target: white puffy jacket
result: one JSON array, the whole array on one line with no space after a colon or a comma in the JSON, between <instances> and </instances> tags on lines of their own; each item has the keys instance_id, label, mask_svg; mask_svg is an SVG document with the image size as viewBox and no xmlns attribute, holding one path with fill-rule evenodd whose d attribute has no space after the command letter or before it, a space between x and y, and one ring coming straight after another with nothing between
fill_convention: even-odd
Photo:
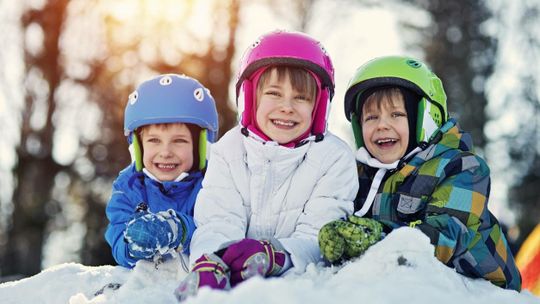
<instances>
[{"instance_id":1,"label":"white puffy jacket","mask_svg":"<svg viewBox=\"0 0 540 304\"><path fill-rule=\"evenodd\" d=\"M204 253L211 253L219 249L222 244L246 238L259 239L277 239L289 254L295 272L304 271L307 264L320 261L321 255L319 250L317 238L320 228L329 221L344 217L353 212L353 201L358 191L358 181L355 159L352 151L346 143L329 132L321 142L310 142L298 148L292 149L280 146L270 142L265 144L253 138L242 135L239 125L225 134L212 148L207 171L195 205L194 216L197 228L192 238L190 259L192 263Z\"/></svg>"}]
</instances>

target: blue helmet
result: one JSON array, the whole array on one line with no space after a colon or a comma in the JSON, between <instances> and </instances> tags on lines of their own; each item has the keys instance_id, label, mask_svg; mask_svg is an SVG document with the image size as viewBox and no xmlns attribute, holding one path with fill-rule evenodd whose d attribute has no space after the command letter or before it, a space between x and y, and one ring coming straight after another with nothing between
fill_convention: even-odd
<instances>
[{"instance_id":1,"label":"blue helmet","mask_svg":"<svg viewBox=\"0 0 540 304\"><path fill-rule=\"evenodd\" d=\"M164 74L143 82L129 95L125 110L124 121L124 133L129 143L133 145L137 170L142 170L142 156L135 130L144 125L168 123L184 123L196 125L201 128L198 145L199 149L199 168L204 169L206 162L206 140L212 143L217 140L218 132L218 117L215 102L208 89L191 77L175 74Z\"/></svg>"}]
</instances>

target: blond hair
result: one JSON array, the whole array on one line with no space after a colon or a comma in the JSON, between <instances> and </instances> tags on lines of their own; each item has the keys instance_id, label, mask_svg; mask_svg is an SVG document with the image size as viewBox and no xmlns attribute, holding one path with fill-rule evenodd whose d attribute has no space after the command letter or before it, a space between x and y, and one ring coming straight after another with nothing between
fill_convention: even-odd
<instances>
[{"instance_id":1,"label":"blond hair","mask_svg":"<svg viewBox=\"0 0 540 304\"><path fill-rule=\"evenodd\" d=\"M306 70L302 68L286 66L272 66L264 71L261 75L258 82L257 87L257 95L258 97L261 93L263 85L267 82L271 75L273 71L277 72L278 81L282 81L286 77L288 76L290 80L292 88L298 92L306 94L308 99L313 103L315 99L317 94L317 84L313 76Z\"/></svg>"}]
</instances>

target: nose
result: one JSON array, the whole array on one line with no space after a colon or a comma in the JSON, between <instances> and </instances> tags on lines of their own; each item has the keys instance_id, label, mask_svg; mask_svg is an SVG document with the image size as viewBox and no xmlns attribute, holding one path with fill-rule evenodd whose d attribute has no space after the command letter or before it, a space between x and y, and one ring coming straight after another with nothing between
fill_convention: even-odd
<instances>
[{"instance_id":1,"label":"nose","mask_svg":"<svg viewBox=\"0 0 540 304\"><path fill-rule=\"evenodd\" d=\"M168 158L172 157L173 154L171 148L170 149L169 145L165 145L161 150L160 152L160 156L164 158Z\"/></svg>"},{"instance_id":2,"label":"nose","mask_svg":"<svg viewBox=\"0 0 540 304\"><path fill-rule=\"evenodd\" d=\"M377 129L382 130L384 130L389 129L390 125L387 117L383 115L383 116L380 117L377 122Z\"/></svg>"},{"instance_id":3,"label":"nose","mask_svg":"<svg viewBox=\"0 0 540 304\"><path fill-rule=\"evenodd\" d=\"M283 98L283 99L280 103L280 111L287 113L292 112L293 110L293 102L292 98L286 97L288 98Z\"/></svg>"}]
</instances>

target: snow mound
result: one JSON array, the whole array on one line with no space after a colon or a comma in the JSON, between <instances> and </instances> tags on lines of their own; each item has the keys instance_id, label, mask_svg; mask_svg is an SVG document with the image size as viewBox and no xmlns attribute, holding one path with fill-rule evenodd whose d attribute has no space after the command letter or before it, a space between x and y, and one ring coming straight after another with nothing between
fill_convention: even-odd
<instances>
[{"instance_id":1,"label":"snow mound","mask_svg":"<svg viewBox=\"0 0 540 304\"><path fill-rule=\"evenodd\" d=\"M527 291L517 292L499 288L484 280L467 278L458 274L435 259L433 255L433 247L426 236L413 228L401 228L390 233L385 239L373 246L361 257L338 267L326 267L321 263L317 265L309 265L307 271L300 275L291 274L281 278L254 278L227 292L202 288L197 297L189 299L184 303L255 303L259 304L274 303L286 304L301 303L320 304L352 302L378 304L411 303L464 304L468 303L481 304L540 304L540 299ZM0 284L0 303L66 303L73 304L106 303L177 303L172 292L185 274L177 258L158 265L142 260L132 271L116 266L90 267L72 263L51 267L32 277L17 281Z\"/></svg>"}]
</instances>

